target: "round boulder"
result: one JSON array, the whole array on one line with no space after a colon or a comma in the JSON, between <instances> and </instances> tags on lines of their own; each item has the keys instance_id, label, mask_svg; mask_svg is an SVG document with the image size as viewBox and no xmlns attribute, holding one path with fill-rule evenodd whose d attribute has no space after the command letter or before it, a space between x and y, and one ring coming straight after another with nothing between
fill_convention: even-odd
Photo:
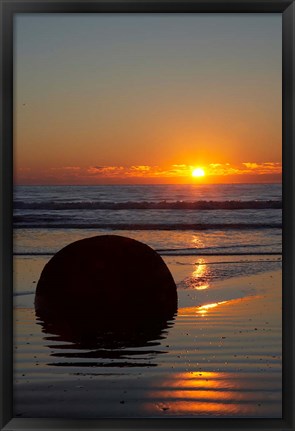
<instances>
[{"instance_id":1,"label":"round boulder","mask_svg":"<svg viewBox=\"0 0 295 431\"><path fill-rule=\"evenodd\" d=\"M115 235L103 235L84 239L71 243L55 254L45 266L38 281L35 298L35 307L37 316L43 319L49 316L59 319L70 316L81 321L89 319L102 320L108 319L112 322L132 321L133 317L144 319L148 316L155 319L171 319L177 310L177 298L176 285L170 272L160 255L147 245L132 239Z\"/></svg>"}]
</instances>

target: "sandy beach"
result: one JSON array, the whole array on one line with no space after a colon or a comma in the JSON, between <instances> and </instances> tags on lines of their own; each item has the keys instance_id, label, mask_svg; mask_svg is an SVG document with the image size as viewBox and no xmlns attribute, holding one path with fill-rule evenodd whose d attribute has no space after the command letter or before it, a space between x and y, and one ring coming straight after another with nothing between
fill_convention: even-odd
<instances>
[{"instance_id":1,"label":"sandy beach","mask_svg":"<svg viewBox=\"0 0 295 431\"><path fill-rule=\"evenodd\" d=\"M212 265L222 267L232 265L236 267L241 260L241 256L208 257L196 260L196 256L174 256L164 258L178 286L178 313L155 338L116 349L110 349L98 344L91 348L60 339L59 334L47 332L36 320L33 305L34 296L28 288L28 295L15 295L15 338L14 353L15 365L14 394L15 417L65 417L69 418L158 417L281 417L281 289L280 256L262 256L260 265L269 265L270 270L243 277L234 277L208 282L206 275ZM15 265L15 284L19 290L25 290L25 286L35 287L41 269L49 257L44 256L33 258L17 258ZM251 260L243 260L243 264L252 265Z\"/></svg>"}]
</instances>

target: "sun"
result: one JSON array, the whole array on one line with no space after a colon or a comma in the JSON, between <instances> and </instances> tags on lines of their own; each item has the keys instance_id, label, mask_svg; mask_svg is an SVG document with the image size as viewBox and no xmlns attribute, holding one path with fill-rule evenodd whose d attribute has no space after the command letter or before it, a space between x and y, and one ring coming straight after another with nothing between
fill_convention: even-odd
<instances>
[{"instance_id":1,"label":"sun","mask_svg":"<svg viewBox=\"0 0 295 431\"><path fill-rule=\"evenodd\" d=\"M195 168L192 172L192 176L195 177L203 177L205 176L205 172L203 168Z\"/></svg>"}]
</instances>

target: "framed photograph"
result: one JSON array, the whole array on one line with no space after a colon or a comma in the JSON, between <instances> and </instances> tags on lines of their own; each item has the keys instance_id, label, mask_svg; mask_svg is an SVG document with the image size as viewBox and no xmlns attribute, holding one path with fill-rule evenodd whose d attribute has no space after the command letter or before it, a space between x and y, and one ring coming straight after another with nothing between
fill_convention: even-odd
<instances>
[{"instance_id":1,"label":"framed photograph","mask_svg":"<svg viewBox=\"0 0 295 431\"><path fill-rule=\"evenodd\" d=\"M2 57L1 74L2 107L1 180L1 429L226 429L294 429L294 294L294 123L294 1L107 1L1 1Z\"/></svg>"}]
</instances>

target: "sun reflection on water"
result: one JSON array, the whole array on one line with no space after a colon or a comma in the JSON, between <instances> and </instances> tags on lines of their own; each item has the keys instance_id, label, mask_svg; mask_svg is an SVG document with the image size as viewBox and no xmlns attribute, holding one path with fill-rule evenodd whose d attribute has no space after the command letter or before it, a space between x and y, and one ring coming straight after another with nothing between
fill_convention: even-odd
<instances>
[{"instance_id":1,"label":"sun reflection on water","mask_svg":"<svg viewBox=\"0 0 295 431\"><path fill-rule=\"evenodd\" d=\"M218 302L209 304L201 305L203 306L196 307L196 313L201 314L199 315L203 316L208 313L209 310L218 306L226 303L230 301L222 301Z\"/></svg>"},{"instance_id":2,"label":"sun reflection on water","mask_svg":"<svg viewBox=\"0 0 295 431\"><path fill-rule=\"evenodd\" d=\"M199 258L197 262L195 263L196 267L192 275L193 280L197 282L194 288L197 290L204 290L208 288L209 288L209 284L207 280L208 274L208 267L204 258Z\"/></svg>"},{"instance_id":3,"label":"sun reflection on water","mask_svg":"<svg viewBox=\"0 0 295 431\"><path fill-rule=\"evenodd\" d=\"M157 389L151 392L150 397L154 399L154 403L148 403L146 407L149 410L161 410L168 411L172 414L186 414L205 415L209 414L224 415L232 414L241 409L241 403L245 403L242 408L242 410L250 410L254 407L247 400L247 394L243 395L240 389L241 384L238 375L233 373L217 372L197 371L195 372L187 372L177 373L160 383Z\"/></svg>"},{"instance_id":4,"label":"sun reflection on water","mask_svg":"<svg viewBox=\"0 0 295 431\"><path fill-rule=\"evenodd\" d=\"M203 242L200 238L199 236L195 235L193 235L192 242L194 246L194 247L198 248L202 248L204 247L204 243Z\"/></svg>"},{"instance_id":5,"label":"sun reflection on water","mask_svg":"<svg viewBox=\"0 0 295 431\"><path fill-rule=\"evenodd\" d=\"M188 316L193 317L191 316L200 317L198 316L204 317L209 311L214 310L221 305L230 305L232 306L241 301L240 297L239 299L230 300L215 302L197 306L180 308L178 311L178 315L181 316Z\"/></svg>"}]
</instances>

